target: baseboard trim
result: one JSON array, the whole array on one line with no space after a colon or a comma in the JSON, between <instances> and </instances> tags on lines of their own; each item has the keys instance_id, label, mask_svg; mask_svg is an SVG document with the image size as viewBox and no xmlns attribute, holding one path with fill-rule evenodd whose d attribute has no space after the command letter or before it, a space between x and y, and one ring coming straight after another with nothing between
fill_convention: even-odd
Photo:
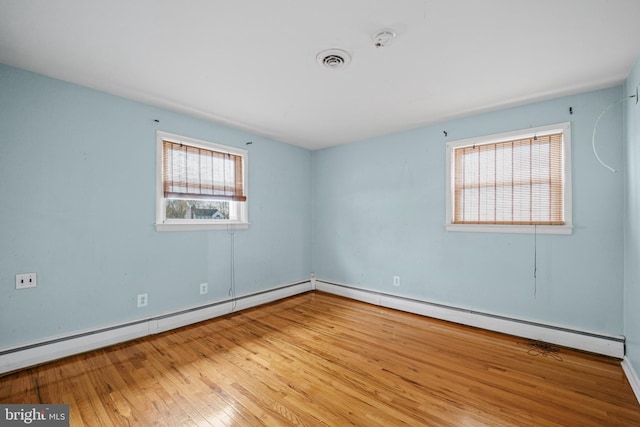
<instances>
[{"instance_id":1,"label":"baseboard trim","mask_svg":"<svg viewBox=\"0 0 640 427\"><path fill-rule=\"evenodd\" d=\"M622 359L622 367L640 403L640 381L632 365L624 355L624 337L605 335L488 314L373 291L342 284L325 281L313 277L311 281L297 282L255 293L239 296L234 301L230 299L137 321L81 332L66 336L61 336L0 351L0 375L65 357L190 325L241 310L254 307L313 290L334 294L376 305L466 325L555 344Z\"/></svg>"},{"instance_id":2,"label":"baseboard trim","mask_svg":"<svg viewBox=\"0 0 640 427\"><path fill-rule=\"evenodd\" d=\"M165 314L141 320L73 334L65 336L54 337L41 341L6 349L0 350L0 375L65 357L151 335L163 332L249 308L275 301L312 290L311 281L301 281L254 293L239 296L235 298Z\"/></svg>"},{"instance_id":3,"label":"baseboard trim","mask_svg":"<svg viewBox=\"0 0 640 427\"><path fill-rule=\"evenodd\" d=\"M627 357L625 356L621 364L624 372L639 403L640 403L640 379L638 375L633 366Z\"/></svg>"},{"instance_id":4,"label":"baseboard trim","mask_svg":"<svg viewBox=\"0 0 640 427\"><path fill-rule=\"evenodd\" d=\"M376 305L484 329L530 339L536 340L621 359L624 357L624 336L612 336L523 320L474 311L397 296L327 281L315 279L316 290L342 296Z\"/></svg>"}]
</instances>

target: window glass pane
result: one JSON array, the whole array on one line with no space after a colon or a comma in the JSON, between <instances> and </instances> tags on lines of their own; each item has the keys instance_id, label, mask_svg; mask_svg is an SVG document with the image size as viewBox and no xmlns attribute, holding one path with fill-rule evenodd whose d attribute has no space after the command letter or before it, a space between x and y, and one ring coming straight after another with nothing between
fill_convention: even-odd
<instances>
[{"instance_id":1,"label":"window glass pane","mask_svg":"<svg viewBox=\"0 0 640 427\"><path fill-rule=\"evenodd\" d=\"M228 201L195 200L181 199L177 199L167 198L165 201L165 214L167 219L199 219L214 220L235 219L230 214L230 210L232 202Z\"/></svg>"}]
</instances>

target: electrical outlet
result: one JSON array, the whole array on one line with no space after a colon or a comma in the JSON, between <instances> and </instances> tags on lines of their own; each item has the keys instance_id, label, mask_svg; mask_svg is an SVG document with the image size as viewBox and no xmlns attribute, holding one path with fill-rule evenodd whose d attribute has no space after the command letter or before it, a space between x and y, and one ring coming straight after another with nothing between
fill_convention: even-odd
<instances>
[{"instance_id":1,"label":"electrical outlet","mask_svg":"<svg viewBox=\"0 0 640 427\"><path fill-rule=\"evenodd\" d=\"M200 295L203 295L208 293L208 284L206 283L201 283L199 287L200 291Z\"/></svg>"},{"instance_id":2,"label":"electrical outlet","mask_svg":"<svg viewBox=\"0 0 640 427\"><path fill-rule=\"evenodd\" d=\"M37 273L24 273L22 274L16 274L16 289L34 288L37 287Z\"/></svg>"},{"instance_id":3,"label":"electrical outlet","mask_svg":"<svg viewBox=\"0 0 640 427\"><path fill-rule=\"evenodd\" d=\"M400 277L398 276L393 276L393 285L396 286L400 286Z\"/></svg>"},{"instance_id":4,"label":"electrical outlet","mask_svg":"<svg viewBox=\"0 0 640 427\"><path fill-rule=\"evenodd\" d=\"M137 307L144 307L148 305L148 294L144 293L146 294L139 294L137 297Z\"/></svg>"}]
</instances>

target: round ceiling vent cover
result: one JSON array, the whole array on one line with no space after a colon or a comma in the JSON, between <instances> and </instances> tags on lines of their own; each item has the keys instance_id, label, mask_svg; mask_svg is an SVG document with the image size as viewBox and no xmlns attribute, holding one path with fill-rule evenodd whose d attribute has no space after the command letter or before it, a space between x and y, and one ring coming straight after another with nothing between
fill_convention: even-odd
<instances>
[{"instance_id":1,"label":"round ceiling vent cover","mask_svg":"<svg viewBox=\"0 0 640 427\"><path fill-rule=\"evenodd\" d=\"M320 52L317 56L318 63L328 68L335 69L343 68L351 62L351 57L349 53L343 50L339 49L331 49Z\"/></svg>"}]
</instances>

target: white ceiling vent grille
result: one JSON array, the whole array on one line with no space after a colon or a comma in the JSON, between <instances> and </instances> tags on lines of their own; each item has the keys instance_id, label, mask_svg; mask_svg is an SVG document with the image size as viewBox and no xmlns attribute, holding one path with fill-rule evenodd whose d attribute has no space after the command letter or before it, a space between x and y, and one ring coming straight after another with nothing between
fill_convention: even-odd
<instances>
[{"instance_id":1,"label":"white ceiling vent grille","mask_svg":"<svg viewBox=\"0 0 640 427\"><path fill-rule=\"evenodd\" d=\"M317 55L317 59L318 63L328 68L333 69L338 69L343 68L351 62L351 57L349 53L343 50L339 49L330 49L321 52Z\"/></svg>"}]
</instances>

